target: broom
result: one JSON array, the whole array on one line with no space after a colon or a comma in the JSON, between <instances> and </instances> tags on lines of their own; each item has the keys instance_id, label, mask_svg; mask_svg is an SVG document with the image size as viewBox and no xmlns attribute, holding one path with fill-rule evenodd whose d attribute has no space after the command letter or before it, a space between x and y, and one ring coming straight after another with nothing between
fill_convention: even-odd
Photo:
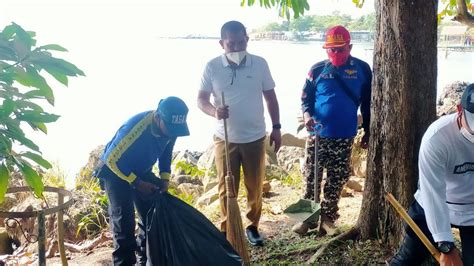
<instances>
[{"instance_id":1,"label":"broom","mask_svg":"<svg viewBox=\"0 0 474 266\"><path fill-rule=\"evenodd\" d=\"M225 176L225 180L227 200L227 211L226 234L227 239L229 242L241 257L244 265L249 265L249 256L247 246L245 239L242 220L239 207L237 200L237 194L235 190L233 173L231 171L228 147L228 139L227 126L226 119L223 119L224 124L225 142L225 151L227 171L227 175ZM224 93L222 91L222 103L225 107Z\"/></svg>"}]
</instances>

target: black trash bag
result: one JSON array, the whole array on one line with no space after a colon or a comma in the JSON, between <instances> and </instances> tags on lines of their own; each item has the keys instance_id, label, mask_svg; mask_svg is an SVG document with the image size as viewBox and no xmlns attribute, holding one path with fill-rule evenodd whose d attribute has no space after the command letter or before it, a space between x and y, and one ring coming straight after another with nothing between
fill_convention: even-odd
<instances>
[{"instance_id":1,"label":"black trash bag","mask_svg":"<svg viewBox=\"0 0 474 266\"><path fill-rule=\"evenodd\" d=\"M147 250L147 265L174 265L178 266L201 265L242 265L242 260L238 254L220 231L201 213L186 203L175 197L167 193L156 193L153 199L154 203L147 215L147 226L146 230Z\"/></svg>"}]
</instances>

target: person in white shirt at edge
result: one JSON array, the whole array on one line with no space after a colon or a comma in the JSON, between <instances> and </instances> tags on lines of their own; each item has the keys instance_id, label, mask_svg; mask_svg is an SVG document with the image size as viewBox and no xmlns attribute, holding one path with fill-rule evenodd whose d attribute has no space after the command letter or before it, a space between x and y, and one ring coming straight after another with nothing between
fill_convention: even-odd
<instances>
[{"instance_id":1,"label":"person in white shirt at edge","mask_svg":"<svg viewBox=\"0 0 474 266\"><path fill-rule=\"evenodd\" d=\"M247 210L246 215L249 225L246 229L247 237L251 245L262 246L263 240L259 233L258 228L262 207L262 186L265 173L265 146L264 142L266 137L263 100L265 99L268 111L273 124L273 128L270 137L270 144L274 146L275 153L279 150L281 143L281 137L279 115L279 107L274 88L275 84L266 61L264 58L248 53L246 49L249 38L243 24L237 21L228 21L222 27L220 45L225 50L223 54L209 61L205 67L198 96L198 107L205 113L217 119L214 136L216 168L219 179L219 194L222 217L221 230L225 235L226 221L226 192L224 179L227 171L225 160L223 119L227 119L231 171L235 179L235 187L238 192L240 179L240 167L242 166L244 177L244 184L247 191ZM221 93L224 92L226 106L222 104ZM212 94L214 103L209 102Z\"/></svg>"},{"instance_id":2,"label":"person in white shirt at edge","mask_svg":"<svg viewBox=\"0 0 474 266\"><path fill-rule=\"evenodd\" d=\"M469 84L463 93L461 100L461 104L457 106L457 113L443 116L429 126L422 140L419 155L419 180L418 189L415 194L415 202L410 206L409 214L440 252L440 265L474 265L474 84ZM389 265L420 265L429 253L411 229L407 228L407 233L403 243L398 252L391 261ZM462 248L462 262L460 254L455 245L451 227L459 228Z\"/></svg>"}]
</instances>

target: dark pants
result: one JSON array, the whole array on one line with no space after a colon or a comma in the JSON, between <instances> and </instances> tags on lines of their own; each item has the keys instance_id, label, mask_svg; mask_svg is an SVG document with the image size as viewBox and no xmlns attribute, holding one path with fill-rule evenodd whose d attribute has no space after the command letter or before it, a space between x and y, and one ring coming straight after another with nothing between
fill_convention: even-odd
<instances>
[{"instance_id":1,"label":"dark pants","mask_svg":"<svg viewBox=\"0 0 474 266\"><path fill-rule=\"evenodd\" d=\"M319 200L323 173L324 167L327 172L327 177L324 189L324 197L321 203L321 213L333 222L339 218L338 205L343 188L349 179L351 171L350 159L352 150L353 138L343 138L333 139L320 137L318 147L318 168L317 185L318 191L314 192L315 184L315 142L314 138L308 138L306 144L306 160L304 172L306 183L304 198L314 200L315 196Z\"/></svg>"},{"instance_id":2,"label":"dark pants","mask_svg":"<svg viewBox=\"0 0 474 266\"><path fill-rule=\"evenodd\" d=\"M393 258L390 263L390 265L420 265L430 254L428 250L410 227L406 224L406 234L403 243L398 252ZM462 249L462 259L464 265L474 265L474 226L454 226L459 229L460 233ZM433 244L436 248L437 245L434 241L427 225L423 208L419 204L416 200L410 207L408 213L409 215L414 221Z\"/></svg>"},{"instance_id":3,"label":"dark pants","mask_svg":"<svg viewBox=\"0 0 474 266\"><path fill-rule=\"evenodd\" d=\"M110 225L113 232L114 248L112 255L114 265L134 265L137 261L134 251L137 251L138 257L138 265L146 265L146 239L145 235L146 223L146 215L151 206L151 202L145 200L140 197L134 189L130 186L128 182L121 179L112 172L108 167L104 166L100 172L99 176L108 196L109 202L109 207ZM139 228L137 237L135 239L135 208L137 209L138 215L138 222Z\"/></svg>"}]
</instances>

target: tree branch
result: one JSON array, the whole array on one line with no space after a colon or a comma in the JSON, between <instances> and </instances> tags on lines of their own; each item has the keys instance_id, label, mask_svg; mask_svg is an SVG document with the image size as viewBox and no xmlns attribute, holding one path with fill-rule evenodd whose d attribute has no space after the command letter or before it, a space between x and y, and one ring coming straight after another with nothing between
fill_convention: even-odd
<instances>
[{"instance_id":1,"label":"tree branch","mask_svg":"<svg viewBox=\"0 0 474 266\"><path fill-rule=\"evenodd\" d=\"M314 255L308 260L308 264L313 265L316 261L316 260L320 258L328 248L332 246L351 239L354 240L358 237L360 232L358 227L356 225L346 232L335 237L331 239L326 243L320 247Z\"/></svg>"},{"instance_id":2,"label":"tree branch","mask_svg":"<svg viewBox=\"0 0 474 266\"><path fill-rule=\"evenodd\" d=\"M467 5L465 0L456 0L457 5L457 9L458 13L453 19L455 21L457 21L470 27L474 27L474 16L473 16L468 12Z\"/></svg>"}]
</instances>

